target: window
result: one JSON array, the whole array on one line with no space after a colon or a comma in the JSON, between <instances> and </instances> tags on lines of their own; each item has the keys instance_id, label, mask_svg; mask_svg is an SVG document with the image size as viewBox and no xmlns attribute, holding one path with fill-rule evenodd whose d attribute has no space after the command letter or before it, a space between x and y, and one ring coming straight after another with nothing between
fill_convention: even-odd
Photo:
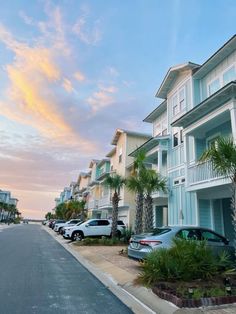
<instances>
[{"instance_id":1,"label":"window","mask_svg":"<svg viewBox=\"0 0 236 314\"><path fill-rule=\"evenodd\" d=\"M98 226L105 226L109 225L109 221L107 220L99 220L98 222Z\"/></svg>"},{"instance_id":2,"label":"window","mask_svg":"<svg viewBox=\"0 0 236 314\"><path fill-rule=\"evenodd\" d=\"M180 143L183 143L183 130L181 128L180 133Z\"/></svg>"},{"instance_id":3,"label":"window","mask_svg":"<svg viewBox=\"0 0 236 314\"><path fill-rule=\"evenodd\" d=\"M179 111L182 112L185 108L186 107L185 104L185 90L186 89L182 88L179 93Z\"/></svg>"},{"instance_id":4,"label":"window","mask_svg":"<svg viewBox=\"0 0 236 314\"><path fill-rule=\"evenodd\" d=\"M172 104L173 112L173 116L175 116L178 112L179 111L178 106L177 94L175 94L172 99Z\"/></svg>"},{"instance_id":5,"label":"window","mask_svg":"<svg viewBox=\"0 0 236 314\"><path fill-rule=\"evenodd\" d=\"M92 221L87 225L92 226L97 226L98 225L98 221L96 220Z\"/></svg>"},{"instance_id":6,"label":"window","mask_svg":"<svg viewBox=\"0 0 236 314\"><path fill-rule=\"evenodd\" d=\"M208 94L209 96L216 92L216 91L220 89L220 82L219 78L217 78L208 85Z\"/></svg>"},{"instance_id":7,"label":"window","mask_svg":"<svg viewBox=\"0 0 236 314\"><path fill-rule=\"evenodd\" d=\"M209 231L201 230L202 238L202 240L206 240L212 242L224 242L223 238L219 236L214 233Z\"/></svg>"},{"instance_id":8,"label":"window","mask_svg":"<svg viewBox=\"0 0 236 314\"><path fill-rule=\"evenodd\" d=\"M233 67L232 67L225 72L223 74L223 83L224 85L236 79L236 73L234 65Z\"/></svg>"},{"instance_id":9,"label":"window","mask_svg":"<svg viewBox=\"0 0 236 314\"><path fill-rule=\"evenodd\" d=\"M200 240L201 238L200 230L194 229L184 229L180 231L179 231L176 236L176 237L187 240Z\"/></svg>"},{"instance_id":10,"label":"window","mask_svg":"<svg viewBox=\"0 0 236 314\"><path fill-rule=\"evenodd\" d=\"M207 148L216 147L217 141L219 138L218 134L217 136L211 137L211 138L207 140Z\"/></svg>"},{"instance_id":11,"label":"window","mask_svg":"<svg viewBox=\"0 0 236 314\"><path fill-rule=\"evenodd\" d=\"M118 160L120 164L122 161L122 149L121 147L119 151L119 155Z\"/></svg>"},{"instance_id":12,"label":"window","mask_svg":"<svg viewBox=\"0 0 236 314\"><path fill-rule=\"evenodd\" d=\"M179 113L185 110L186 108L185 91L185 87L181 87L177 92L172 98L172 103L173 117Z\"/></svg>"},{"instance_id":13,"label":"window","mask_svg":"<svg viewBox=\"0 0 236 314\"><path fill-rule=\"evenodd\" d=\"M156 126L156 136L162 135L161 134L161 123L158 123Z\"/></svg>"},{"instance_id":14,"label":"window","mask_svg":"<svg viewBox=\"0 0 236 314\"><path fill-rule=\"evenodd\" d=\"M179 146L178 145L178 133L179 132L173 134L173 147Z\"/></svg>"}]
</instances>

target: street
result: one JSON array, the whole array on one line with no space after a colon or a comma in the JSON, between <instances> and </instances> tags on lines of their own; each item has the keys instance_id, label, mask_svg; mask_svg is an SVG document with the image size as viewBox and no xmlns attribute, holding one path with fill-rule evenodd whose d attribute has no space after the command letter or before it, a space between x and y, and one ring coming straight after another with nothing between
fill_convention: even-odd
<instances>
[{"instance_id":1,"label":"street","mask_svg":"<svg viewBox=\"0 0 236 314\"><path fill-rule=\"evenodd\" d=\"M47 232L42 229L40 225L32 224L27 225L17 225L1 230L0 235L0 260L1 270L0 293L0 314L23 314L68 313L72 314L77 313L120 313L132 313L132 311L128 308L91 274L68 252L50 236Z\"/></svg>"}]
</instances>

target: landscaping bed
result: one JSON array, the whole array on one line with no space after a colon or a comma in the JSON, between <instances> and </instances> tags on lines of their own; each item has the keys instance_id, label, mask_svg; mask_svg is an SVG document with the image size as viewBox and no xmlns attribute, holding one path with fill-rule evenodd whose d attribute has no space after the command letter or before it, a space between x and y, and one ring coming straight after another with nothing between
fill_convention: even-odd
<instances>
[{"instance_id":1,"label":"landscaping bed","mask_svg":"<svg viewBox=\"0 0 236 314\"><path fill-rule=\"evenodd\" d=\"M141 270L138 282L152 288L153 292L160 297L173 303L179 307L197 307L232 303L236 302L236 273L235 264L227 253L223 252L219 255L214 255L210 248L207 247L205 242L198 243L195 241L176 240L173 241L173 246L168 249L158 249L147 255L146 259L140 264Z\"/></svg>"},{"instance_id":2,"label":"landscaping bed","mask_svg":"<svg viewBox=\"0 0 236 314\"><path fill-rule=\"evenodd\" d=\"M180 308L185 307L191 308L193 307L210 306L226 304L232 303L236 302L236 280L235 276L231 276L227 278L230 285L225 285L225 280L221 278L215 279L207 282L198 280L199 281L185 282L160 282L153 285L152 290L155 294L164 299L171 302Z\"/></svg>"}]
</instances>

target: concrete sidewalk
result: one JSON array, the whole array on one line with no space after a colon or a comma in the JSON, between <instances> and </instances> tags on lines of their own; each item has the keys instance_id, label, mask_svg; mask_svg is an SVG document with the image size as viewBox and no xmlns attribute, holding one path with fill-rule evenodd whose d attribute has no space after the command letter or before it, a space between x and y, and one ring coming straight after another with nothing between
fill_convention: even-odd
<instances>
[{"instance_id":1,"label":"concrete sidewalk","mask_svg":"<svg viewBox=\"0 0 236 314\"><path fill-rule=\"evenodd\" d=\"M135 285L135 281L140 271L139 266L139 262L126 258L128 257L119 253L127 247L123 246L78 246L63 239L63 238L47 227L42 227L45 229L66 249L92 273L101 281L128 306L132 309L134 313L141 314L151 313L166 314L198 313L215 314L236 314L236 304L222 306L193 309L180 309L171 303L159 298L151 290L139 285Z\"/></svg>"}]
</instances>

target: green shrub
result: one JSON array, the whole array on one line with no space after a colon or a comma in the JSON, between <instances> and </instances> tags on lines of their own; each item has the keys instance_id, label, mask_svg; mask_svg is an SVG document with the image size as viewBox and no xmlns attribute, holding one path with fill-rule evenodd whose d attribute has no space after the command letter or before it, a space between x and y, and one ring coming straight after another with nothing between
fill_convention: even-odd
<instances>
[{"instance_id":1,"label":"green shrub","mask_svg":"<svg viewBox=\"0 0 236 314\"><path fill-rule=\"evenodd\" d=\"M128 244L131 237L133 233L132 229L130 226L129 228L125 228L122 232L120 239L120 241L124 243L124 244Z\"/></svg>"},{"instance_id":2,"label":"green shrub","mask_svg":"<svg viewBox=\"0 0 236 314\"><path fill-rule=\"evenodd\" d=\"M141 265L141 269L142 269L140 277L144 283L149 284L160 281L177 281L175 280L189 281L199 279L203 279L207 280L209 279L230 267L229 258L225 253L220 257L216 257L213 253L210 248L207 247L205 242L189 241L179 239L175 239L172 247L168 249L162 248L154 251L147 255L147 257Z\"/></svg>"}]
</instances>

